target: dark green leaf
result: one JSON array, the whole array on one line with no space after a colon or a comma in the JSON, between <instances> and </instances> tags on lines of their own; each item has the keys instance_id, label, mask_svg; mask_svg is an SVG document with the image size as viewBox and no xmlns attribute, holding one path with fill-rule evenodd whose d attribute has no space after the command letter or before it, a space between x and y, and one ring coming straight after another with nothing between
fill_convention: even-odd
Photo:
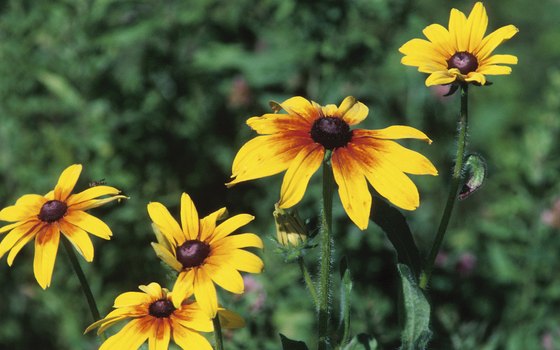
<instances>
[{"instance_id":1,"label":"dark green leaf","mask_svg":"<svg viewBox=\"0 0 560 350\"><path fill-rule=\"evenodd\" d=\"M281 339L282 347L283 350L308 350L308 348L306 344L302 341L298 341L292 340L286 337L282 334L279 334Z\"/></svg>"}]
</instances>

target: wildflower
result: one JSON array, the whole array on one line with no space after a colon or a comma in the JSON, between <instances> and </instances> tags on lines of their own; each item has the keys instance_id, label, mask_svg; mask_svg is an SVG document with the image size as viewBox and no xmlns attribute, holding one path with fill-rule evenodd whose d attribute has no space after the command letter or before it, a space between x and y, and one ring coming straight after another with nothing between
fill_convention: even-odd
<instances>
[{"instance_id":1,"label":"wildflower","mask_svg":"<svg viewBox=\"0 0 560 350\"><path fill-rule=\"evenodd\" d=\"M239 272L261 273L263 266L262 260L254 254L239 248L252 247L263 248L262 240L256 235L252 233L246 233L231 235L234 231L252 221L254 217L247 214L239 214L216 225L217 220L223 218L227 208L220 209L200 220L194 204L188 194L183 193L181 199L181 228L177 222L170 214L166 207L160 203L154 202L148 204L148 212L153 222L158 243L151 243L158 257L179 273L173 289L173 303L177 308L192 289L197 301L203 309L210 313L211 318L216 315L218 305L216 291L214 283L231 292L237 294L243 293L244 289L243 280Z\"/></svg>"},{"instance_id":2,"label":"wildflower","mask_svg":"<svg viewBox=\"0 0 560 350\"><path fill-rule=\"evenodd\" d=\"M94 323L87 328L85 334L98 326L97 335L119 322L128 319L133 319L116 334L107 339L98 350L138 349L148 339L150 349L168 349L171 338L182 349L189 349L212 350L210 343L198 332L209 332L213 331L212 321L207 313L203 311L197 303L184 299L177 306L171 301L172 295L167 289L161 287L158 283L153 282L148 285L142 285L138 288L143 292L127 292L120 295L115 299L114 305L115 309L104 318ZM227 324L229 328L244 327L244 321L237 315L220 307L219 315L223 324Z\"/></svg>"},{"instance_id":3,"label":"wildflower","mask_svg":"<svg viewBox=\"0 0 560 350\"><path fill-rule=\"evenodd\" d=\"M243 145L235 157L232 168L232 181L226 185L231 186L241 182L273 175L286 170L281 188L278 206L283 209L292 207L302 199L310 179L322 164L326 151L332 151L331 162L334 176L343 207L350 218L362 231L368 227L372 198L367 185L367 181L383 196L397 206L411 211L419 206L419 194L414 184L404 173L437 175L437 171L429 160L420 154L403 147L391 140L406 138L421 139L431 144L431 140L423 133L411 127L398 125L379 130L350 129L350 126L357 124L366 118L368 111L367 107L352 97L346 97L339 107L332 105L322 106L298 96L287 100L275 107L284 109L288 114L266 114L248 119L247 124L260 135Z\"/></svg>"},{"instance_id":4,"label":"wildflower","mask_svg":"<svg viewBox=\"0 0 560 350\"><path fill-rule=\"evenodd\" d=\"M501 64L517 64L518 60L515 55L492 55L493 51L503 42L513 37L520 30L512 25L503 26L485 37L488 23L488 16L482 3L477 1L467 19L464 13L456 9L451 10L448 29L438 24L431 24L422 31L428 40L420 39L411 39L398 50L405 55L400 62L405 65L418 67L418 71L430 74L426 80L426 86L445 84L456 82L474 83L482 85L487 84L486 75L507 75L511 73L511 68Z\"/></svg>"},{"instance_id":5,"label":"wildflower","mask_svg":"<svg viewBox=\"0 0 560 350\"><path fill-rule=\"evenodd\" d=\"M7 262L10 267L14 259L24 245L35 238L34 274L37 281L42 288L46 289L50 285L61 233L70 241L87 262L92 262L94 255L94 248L88 233L109 240L112 234L110 228L101 220L87 213L86 210L101 206L112 201L125 198L117 189L109 186L101 185L89 188L77 194L71 194L82 170L82 165L76 164L70 166L63 171L54 189L45 195L29 194L20 197L13 206L7 207L0 211L0 220L14 222L0 228L0 233L9 232L0 243L0 258L9 251ZM99 199L102 195L108 197Z\"/></svg>"}]
</instances>

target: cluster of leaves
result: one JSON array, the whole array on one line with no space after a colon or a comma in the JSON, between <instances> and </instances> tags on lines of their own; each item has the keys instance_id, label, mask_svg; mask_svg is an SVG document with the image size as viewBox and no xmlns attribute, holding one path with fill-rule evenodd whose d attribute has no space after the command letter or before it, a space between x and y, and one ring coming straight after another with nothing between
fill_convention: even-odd
<instances>
[{"instance_id":1,"label":"cluster of leaves","mask_svg":"<svg viewBox=\"0 0 560 350\"><path fill-rule=\"evenodd\" d=\"M417 3L407 0L308 1L276 0L226 2L217 0L170 1L68 0L46 1L8 0L0 3L0 203L4 207L24 193L40 193L53 187L60 170L73 163L84 163L83 184L104 178L108 184L122 189L132 198L124 204L98 210L115 233L112 242L97 241L95 262L83 265L104 314L117 294L147 282L166 279L148 243L154 240L145 206L150 201L165 202L178 210L179 193L186 191L194 198L202 215L227 204L231 213L248 212L256 214L254 231L265 236L273 233L272 206L278 197L279 177L225 189L234 153L250 134L243 120L266 111L268 102L300 94L323 103L337 103L352 94L370 107L370 116L364 123L364 128L381 128L391 124L409 124L428 133L435 144L417 147L434 162L442 175L434 179L416 179L422 195L422 206L412 214L406 214L421 254L428 250L445 198L458 103L454 97L444 99L423 86L424 76L399 64L398 47L428 24L445 20L451 4L433 0ZM544 334L559 337L557 307L560 302L560 283L553 278L560 266L556 255L560 248L557 230L543 225L539 216L560 195L558 153L560 77L558 42L560 34L552 29L560 13L551 0L532 3L514 0L505 5L487 4L494 27L514 22L521 30L520 37L508 44L508 51L521 59L512 76L495 79L493 87L472 90L470 151L481 153L489 163L486 185L458 207L431 287L433 348L458 349L537 349ZM80 335L89 322L82 294L61 251L51 287L43 293L33 280L31 263L33 248L26 247L10 269L0 268L0 348L78 349L95 347L95 338ZM353 277L349 327L353 335L368 333L375 338L357 337L353 341L381 349L398 347L406 318L399 319L399 294L402 287L395 252L382 230L373 225L363 233L352 227L335 199L335 236L337 261L344 255L361 258L347 261ZM314 330L314 311L295 265L287 265L268 248L264 254L266 270L242 298L223 299L227 306L245 313L249 327L226 336L229 349L278 349L279 332L292 339L306 339ZM316 223L318 191L313 185L299 208L301 215ZM476 257L476 265L466 270L461 263L465 253ZM454 4L466 11L471 4Z\"/></svg>"}]
</instances>

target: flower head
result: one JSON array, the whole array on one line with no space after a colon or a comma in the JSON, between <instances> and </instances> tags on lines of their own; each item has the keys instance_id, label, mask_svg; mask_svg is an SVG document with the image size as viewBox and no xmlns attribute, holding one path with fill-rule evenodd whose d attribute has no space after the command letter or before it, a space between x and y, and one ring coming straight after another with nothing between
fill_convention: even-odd
<instances>
[{"instance_id":1,"label":"flower head","mask_svg":"<svg viewBox=\"0 0 560 350\"><path fill-rule=\"evenodd\" d=\"M198 214L194 204L188 194L183 193L181 199L181 227L170 214L166 207L160 203L154 202L148 204L148 212L153 222L158 243L152 243L155 252L164 262L179 272L177 279L173 288L173 303L177 308L186 296L194 291L195 298L202 308L214 317L218 309L217 295L214 283L231 292L238 294L243 293L244 289L243 279L239 272L261 273L263 266L262 260L254 254L240 248L253 247L263 248L262 240L256 235L252 233L230 234L251 221L255 218L247 214L240 214L228 219L217 225L217 220L221 219L227 211L225 207L199 220Z\"/></svg>"},{"instance_id":2,"label":"flower head","mask_svg":"<svg viewBox=\"0 0 560 350\"><path fill-rule=\"evenodd\" d=\"M448 29L438 24L431 24L422 31L428 40L420 39L411 39L398 50L405 55L401 61L404 65L417 66L419 71L430 74L426 80L426 86L448 84L457 81L483 85L487 84L486 75L507 75L511 73L511 68L501 64L517 64L518 60L516 56L510 55L492 55L493 51L503 42L513 37L519 30L513 25L504 26L485 36L488 23L488 16L482 2L477 2L467 18L464 13L456 9L451 10Z\"/></svg>"},{"instance_id":3,"label":"flower head","mask_svg":"<svg viewBox=\"0 0 560 350\"><path fill-rule=\"evenodd\" d=\"M206 312L202 310L196 302L191 302L185 299L176 307L171 300L172 295L167 289L163 288L157 283L153 282L146 286L142 285L138 288L143 292L127 292L120 295L115 299L114 305L115 309L104 318L92 324L86 329L86 333L99 326L98 334L102 333L109 327L126 319L133 319L116 334L106 340L99 349L104 350L137 349L148 339L150 349L168 349L171 338L182 349L191 349L212 350L211 344L198 332L209 332L213 331L212 321ZM227 328L236 328L244 326L244 321L238 315L220 308L219 313L221 323Z\"/></svg>"},{"instance_id":4,"label":"flower head","mask_svg":"<svg viewBox=\"0 0 560 350\"><path fill-rule=\"evenodd\" d=\"M429 138L419 130L406 126L393 126L379 130L351 129L350 127L364 120L368 113L368 108L353 97L346 97L339 107L332 105L322 106L301 97L293 97L278 105L288 114L268 114L248 119L247 124L260 135L243 145L235 157L232 168L232 181L226 185L230 186L245 181L268 176L286 171L280 192L279 208L289 208L301 201L311 177L319 169L327 151L331 151L331 162L335 181L338 185L338 192L343 206L350 219L362 230L367 229L372 201L372 197L368 189L368 182L383 196L397 206L412 211L419 206L419 196L416 186L404 173L437 175L437 171L429 160L420 154L397 144L392 139L413 138L431 142Z\"/></svg>"},{"instance_id":5,"label":"flower head","mask_svg":"<svg viewBox=\"0 0 560 350\"><path fill-rule=\"evenodd\" d=\"M29 194L20 197L13 206L7 207L0 211L0 220L14 223L0 227L0 234L8 232L0 244L0 258L9 251L7 262L10 267L15 257L27 242L35 238L34 274L39 285L44 289L50 285L61 233L69 240L83 257L89 262L93 261L94 251L92 242L87 233L106 239L110 239L112 233L109 227L102 221L86 212L86 210L97 207L112 201L125 198L116 188L102 185L89 188L77 194L71 194L82 170L82 165L75 164L70 166L63 171L54 189L45 195Z\"/></svg>"}]
</instances>

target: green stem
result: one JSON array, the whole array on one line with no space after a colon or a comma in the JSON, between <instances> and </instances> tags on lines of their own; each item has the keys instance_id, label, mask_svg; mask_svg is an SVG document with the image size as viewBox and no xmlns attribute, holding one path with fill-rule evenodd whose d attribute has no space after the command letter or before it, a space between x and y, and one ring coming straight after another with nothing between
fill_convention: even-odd
<instances>
[{"instance_id":1,"label":"green stem","mask_svg":"<svg viewBox=\"0 0 560 350\"><path fill-rule=\"evenodd\" d=\"M452 175L448 197L441 219L434 243L429 254L424 270L421 275L419 284L421 289L426 289L428 285L436 259L445 235L456 199L458 190L462 179L462 170L467 140L468 118L468 84L461 84L461 99L460 116L458 125L457 148L455 163Z\"/></svg>"},{"instance_id":2,"label":"green stem","mask_svg":"<svg viewBox=\"0 0 560 350\"><path fill-rule=\"evenodd\" d=\"M311 277L311 276L305 264L304 259L301 255L299 258L298 256L298 263L305 282L308 290L311 295L313 302L316 307L318 307L318 299L316 289Z\"/></svg>"},{"instance_id":3,"label":"green stem","mask_svg":"<svg viewBox=\"0 0 560 350\"><path fill-rule=\"evenodd\" d=\"M331 278L332 258L332 239L331 235L332 227L332 204L334 181L331 167L329 163L330 155L329 151L325 156L323 163L323 205L321 219L321 255L320 266L318 316L318 350L325 350L330 348L330 342L328 334L329 330L330 308L329 302Z\"/></svg>"},{"instance_id":4,"label":"green stem","mask_svg":"<svg viewBox=\"0 0 560 350\"><path fill-rule=\"evenodd\" d=\"M81 287L84 294L87 300L88 305L94 322L101 319L93 294L77 258L72 245L66 237L62 237L62 241L72 266L80 282ZM101 334L103 340L107 339L106 338L105 334Z\"/></svg>"},{"instance_id":5,"label":"green stem","mask_svg":"<svg viewBox=\"0 0 560 350\"><path fill-rule=\"evenodd\" d=\"M225 348L223 347L222 332L219 318L219 314L215 314L217 315L213 318L214 332L216 350L222 350Z\"/></svg>"}]
</instances>

